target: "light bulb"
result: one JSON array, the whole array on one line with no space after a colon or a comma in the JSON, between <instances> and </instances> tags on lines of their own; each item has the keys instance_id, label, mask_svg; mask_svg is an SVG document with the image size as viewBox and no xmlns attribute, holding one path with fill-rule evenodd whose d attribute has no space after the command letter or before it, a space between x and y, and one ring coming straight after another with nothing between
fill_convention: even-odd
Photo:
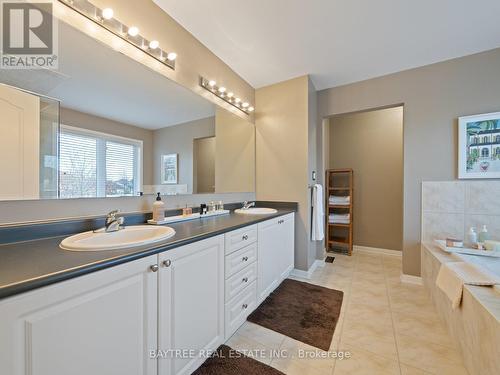
<instances>
[{"instance_id":1,"label":"light bulb","mask_svg":"<svg viewBox=\"0 0 500 375\"><path fill-rule=\"evenodd\" d=\"M149 44L149 48L155 50L153 49L157 49L159 46L159 42L155 40L151 40Z\"/></svg>"},{"instance_id":2,"label":"light bulb","mask_svg":"<svg viewBox=\"0 0 500 375\"><path fill-rule=\"evenodd\" d=\"M247 108L249 105L249 103L245 102L243 104L242 102L242 107L245 108Z\"/></svg>"},{"instance_id":3,"label":"light bulb","mask_svg":"<svg viewBox=\"0 0 500 375\"><path fill-rule=\"evenodd\" d=\"M239 98L235 98L235 102L238 103L242 100Z\"/></svg>"},{"instance_id":4,"label":"light bulb","mask_svg":"<svg viewBox=\"0 0 500 375\"><path fill-rule=\"evenodd\" d=\"M221 93L223 93L227 90L226 89L225 87L221 87L217 90Z\"/></svg>"},{"instance_id":5,"label":"light bulb","mask_svg":"<svg viewBox=\"0 0 500 375\"><path fill-rule=\"evenodd\" d=\"M139 29L137 27L133 26L128 29L128 34L133 37L137 36L139 33Z\"/></svg>"},{"instance_id":6,"label":"light bulb","mask_svg":"<svg viewBox=\"0 0 500 375\"><path fill-rule=\"evenodd\" d=\"M254 107L250 106L248 109L249 113L250 112L254 111Z\"/></svg>"},{"instance_id":7,"label":"light bulb","mask_svg":"<svg viewBox=\"0 0 500 375\"><path fill-rule=\"evenodd\" d=\"M113 18L114 13L113 9L110 8L106 8L102 10L102 16L103 18L108 20L112 18Z\"/></svg>"},{"instance_id":8,"label":"light bulb","mask_svg":"<svg viewBox=\"0 0 500 375\"><path fill-rule=\"evenodd\" d=\"M227 95L228 98L232 98L234 95L234 93L230 92L228 92Z\"/></svg>"},{"instance_id":9,"label":"light bulb","mask_svg":"<svg viewBox=\"0 0 500 375\"><path fill-rule=\"evenodd\" d=\"M208 83L209 86L214 87L216 85L216 81L212 80L211 79Z\"/></svg>"},{"instance_id":10,"label":"light bulb","mask_svg":"<svg viewBox=\"0 0 500 375\"><path fill-rule=\"evenodd\" d=\"M170 61L174 61L176 59L177 55L176 53L172 52L171 52L167 54L167 59Z\"/></svg>"}]
</instances>

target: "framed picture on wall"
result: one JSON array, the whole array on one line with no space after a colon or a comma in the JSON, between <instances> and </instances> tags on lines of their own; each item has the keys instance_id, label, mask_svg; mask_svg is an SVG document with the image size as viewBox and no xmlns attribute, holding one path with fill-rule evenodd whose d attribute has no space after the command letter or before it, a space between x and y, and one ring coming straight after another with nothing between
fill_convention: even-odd
<instances>
[{"instance_id":1,"label":"framed picture on wall","mask_svg":"<svg viewBox=\"0 0 500 375\"><path fill-rule=\"evenodd\" d=\"M168 154L161 156L161 184L178 184L178 154Z\"/></svg>"},{"instance_id":2,"label":"framed picture on wall","mask_svg":"<svg viewBox=\"0 0 500 375\"><path fill-rule=\"evenodd\" d=\"M458 123L459 138L458 157L458 176L460 179L489 178L500 178L500 112L493 113L460 117Z\"/></svg>"}]
</instances>

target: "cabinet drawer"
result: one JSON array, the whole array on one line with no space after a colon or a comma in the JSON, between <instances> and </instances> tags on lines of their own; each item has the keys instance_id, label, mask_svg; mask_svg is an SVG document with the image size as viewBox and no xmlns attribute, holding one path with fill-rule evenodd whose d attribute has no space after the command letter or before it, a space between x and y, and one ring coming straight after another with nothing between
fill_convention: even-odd
<instances>
[{"instance_id":1,"label":"cabinet drawer","mask_svg":"<svg viewBox=\"0 0 500 375\"><path fill-rule=\"evenodd\" d=\"M254 243L229 255L225 256L225 277L226 279L230 277L236 273L242 270L249 265L257 260L257 243Z\"/></svg>"},{"instance_id":2,"label":"cabinet drawer","mask_svg":"<svg viewBox=\"0 0 500 375\"><path fill-rule=\"evenodd\" d=\"M237 250L257 241L257 225L251 225L225 234L225 254L227 255L232 253Z\"/></svg>"},{"instance_id":3,"label":"cabinet drawer","mask_svg":"<svg viewBox=\"0 0 500 375\"><path fill-rule=\"evenodd\" d=\"M257 287L256 282L254 282L246 288L230 302L225 305L225 336L227 340L245 321L247 317L257 306Z\"/></svg>"},{"instance_id":4,"label":"cabinet drawer","mask_svg":"<svg viewBox=\"0 0 500 375\"><path fill-rule=\"evenodd\" d=\"M226 280L225 285L225 301L228 302L242 291L253 282L257 279L257 263L253 262L252 264L242 270Z\"/></svg>"}]
</instances>

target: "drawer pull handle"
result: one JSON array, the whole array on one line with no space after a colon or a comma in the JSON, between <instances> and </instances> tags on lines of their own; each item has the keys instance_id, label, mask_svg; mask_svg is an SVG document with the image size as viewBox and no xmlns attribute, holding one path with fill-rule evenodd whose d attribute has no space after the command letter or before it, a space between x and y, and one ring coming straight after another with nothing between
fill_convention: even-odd
<instances>
[{"instance_id":1,"label":"drawer pull handle","mask_svg":"<svg viewBox=\"0 0 500 375\"><path fill-rule=\"evenodd\" d=\"M246 256L245 255L242 259L242 261L246 262L247 260L248 262L248 257Z\"/></svg>"},{"instance_id":2,"label":"drawer pull handle","mask_svg":"<svg viewBox=\"0 0 500 375\"><path fill-rule=\"evenodd\" d=\"M247 309L248 307L248 305L247 304L243 304L242 307L242 309Z\"/></svg>"},{"instance_id":3,"label":"drawer pull handle","mask_svg":"<svg viewBox=\"0 0 500 375\"><path fill-rule=\"evenodd\" d=\"M247 239L248 241L248 237L249 238L247 234L246 234L242 236L242 239L246 241Z\"/></svg>"},{"instance_id":4,"label":"drawer pull handle","mask_svg":"<svg viewBox=\"0 0 500 375\"><path fill-rule=\"evenodd\" d=\"M171 264L171 260L170 259L163 261L164 268L165 267L170 267Z\"/></svg>"},{"instance_id":5,"label":"drawer pull handle","mask_svg":"<svg viewBox=\"0 0 500 375\"><path fill-rule=\"evenodd\" d=\"M248 277L246 277L242 279L242 282L247 283L248 281Z\"/></svg>"},{"instance_id":6,"label":"drawer pull handle","mask_svg":"<svg viewBox=\"0 0 500 375\"><path fill-rule=\"evenodd\" d=\"M152 265L151 264L150 268L152 272L157 272L159 268L160 267L156 264Z\"/></svg>"}]
</instances>

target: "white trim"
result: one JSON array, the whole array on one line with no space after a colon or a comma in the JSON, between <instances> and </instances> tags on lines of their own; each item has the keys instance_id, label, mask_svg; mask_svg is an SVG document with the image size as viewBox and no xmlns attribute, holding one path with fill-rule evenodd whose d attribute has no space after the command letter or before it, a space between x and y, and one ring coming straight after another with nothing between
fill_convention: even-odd
<instances>
[{"instance_id":1,"label":"white trim","mask_svg":"<svg viewBox=\"0 0 500 375\"><path fill-rule=\"evenodd\" d=\"M324 266L324 260L318 259L316 259L311 266L308 271L305 271L297 269L293 269L290 274L291 276L300 278L305 279L310 279L312 275L312 273L317 269L315 268Z\"/></svg>"},{"instance_id":2,"label":"white trim","mask_svg":"<svg viewBox=\"0 0 500 375\"><path fill-rule=\"evenodd\" d=\"M369 247L354 245L353 250L361 252L363 252L381 254L393 256L402 257L402 251L387 249L379 248Z\"/></svg>"},{"instance_id":3,"label":"white trim","mask_svg":"<svg viewBox=\"0 0 500 375\"><path fill-rule=\"evenodd\" d=\"M419 285L423 285L422 277L410 275L405 274L401 274L400 279L401 282L411 284Z\"/></svg>"}]
</instances>

